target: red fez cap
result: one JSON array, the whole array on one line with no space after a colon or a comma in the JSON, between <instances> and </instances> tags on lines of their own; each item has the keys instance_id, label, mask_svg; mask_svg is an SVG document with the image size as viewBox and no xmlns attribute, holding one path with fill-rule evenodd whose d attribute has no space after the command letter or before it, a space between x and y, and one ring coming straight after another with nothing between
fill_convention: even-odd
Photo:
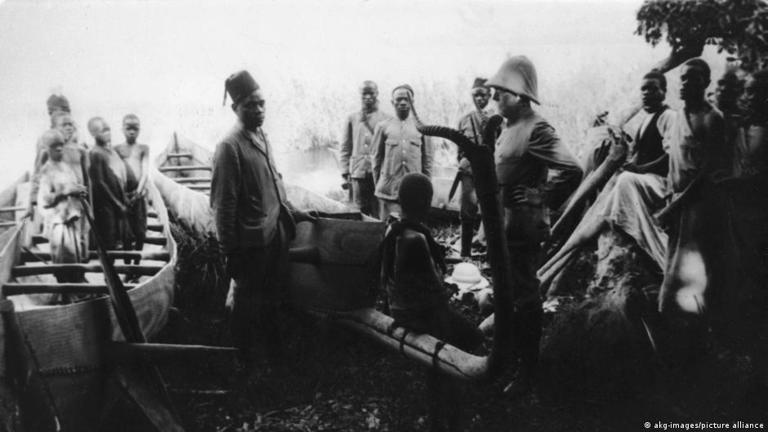
<instances>
[{"instance_id":1,"label":"red fez cap","mask_svg":"<svg viewBox=\"0 0 768 432\"><path fill-rule=\"evenodd\" d=\"M230 75L225 82L225 91L223 104L226 104L226 98L227 92L235 105L241 101L241 100L250 95L260 88L248 71L243 70Z\"/></svg>"},{"instance_id":2,"label":"red fez cap","mask_svg":"<svg viewBox=\"0 0 768 432\"><path fill-rule=\"evenodd\" d=\"M61 109L61 110L66 112L70 112L70 107L67 98L62 95L51 94L48 99L46 103L49 114L53 112L57 108Z\"/></svg>"}]
</instances>

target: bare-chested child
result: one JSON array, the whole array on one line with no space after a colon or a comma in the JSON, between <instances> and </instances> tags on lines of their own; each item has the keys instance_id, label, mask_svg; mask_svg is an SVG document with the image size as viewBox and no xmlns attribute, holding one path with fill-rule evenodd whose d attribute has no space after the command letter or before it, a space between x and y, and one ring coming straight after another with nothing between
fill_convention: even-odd
<instances>
[{"instance_id":1,"label":"bare-chested child","mask_svg":"<svg viewBox=\"0 0 768 432\"><path fill-rule=\"evenodd\" d=\"M471 351L481 344L482 336L474 326L449 305L447 292L443 285L443 274L445 270L443 252L424 223L432 202L433 188L428 176L420 173L409 173L403 177L398 193L402 219L391 224L382 244L382 282L387 292L391 313L396 325L418 333L429 334L466 351ZM430 414L433 430L461 430L459 395L460 389L452 379L439 376L438 372L430 370L427 377L427 384L430 397Z\"/></svg>"},{"instance_id":2,"label":"bare-chested child","mask_svg":"<svg viewBox=\"0 0 768 432\"><path fill-rule=\"evenodd\" d=\"M79 198L87 192L81 173L64 159L65 151L65 138L57 129L51 129L42 136L43 142L48 148L48 159L39 171L39 186L37 200L39 208L38 212L44 219L44 235L48 238L51 252L51 260L55 263L76 263L87 259L88 254L85 229L86 224ZM68 271L54 274L59 282L86 282L82 271Z\"/></svg>"},{"instance_id":3,"label":"bare-chested child","mask_svg":"<svg viewBox=\"0 0 768 432\"><path fill-rule=\"evenodd\" d=\"M103 247L109 250L122 249L125 232L125 219L127 211L127 203L125 190L127 177L125 163L111 146L111 131L109 126L101 117L95 117L88 121L88 130L94 138L96 144L89 154L90 163L89 175L92 186L92 199L96 232L103 243Z\"/></svg>"},{"instance_id":4,"label":"bare-chested child","mask_svg":"<svg viewBox=\"0 0 768 432\"><path fill-rule=\"evenodd\" d=\"M125 249L142 250L147 227L147 211L146 192L149 170L149 149L147 145L138 143L137 139L140 131L140 120L135 114L127 114L123 120L123 132L127 141L115 147L116 151L126 164L126 175L127 221L131 236L130 244L124 244Z\"/></svg>"}]
</instances>

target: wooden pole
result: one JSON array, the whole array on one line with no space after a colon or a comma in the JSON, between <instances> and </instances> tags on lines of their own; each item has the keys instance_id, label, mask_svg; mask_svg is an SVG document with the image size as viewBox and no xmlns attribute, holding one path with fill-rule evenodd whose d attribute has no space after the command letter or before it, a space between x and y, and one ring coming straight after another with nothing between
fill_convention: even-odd
<instances>
[{"instance_id":1,"label":"wooden pole","mask_svg":"<svg viewBox=\"0 0 768 432\"><path fill-rule=\"evenodd\" d=\"M149 364L144 364L141 370L148 374L137 374L130 370L117 368L116 375L118 383L141 409L158 431L183 431L177 420L167 389L166 383L156 366ZM126 341L130 343L146 343L146 338L141 329L135 310L128 294L112 262L104 249L102 240L95 226L89 202L85 197L81 197L81 202L87 219L92 228L97 252L104 271L104 276L109 292L112 306L121 330ZM143 378L147 375L153 383L159 399L148 390L143 383Z\"/></svg>"}]
</instances>

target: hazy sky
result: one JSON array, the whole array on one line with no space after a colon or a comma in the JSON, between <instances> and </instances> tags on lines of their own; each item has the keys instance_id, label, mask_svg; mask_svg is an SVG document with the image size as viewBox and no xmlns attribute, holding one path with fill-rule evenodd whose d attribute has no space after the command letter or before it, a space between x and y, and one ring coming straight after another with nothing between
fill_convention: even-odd
<instances>
[{"instance_id":1,"label":"hazy sky","mask_svg":"<svg viewBox=\"0 0 768 432\"><path fill-rule=\"evenodd\" d=\"M639 1L611 2L548 2L412 0L324 1L59 1L43 2L22 0L0 3L0 148L4 153L0 166L0 182L5 182L31 165L34 141L48 124L44 101L53 90L63 92L70 100L76 120L82 127L89 116L102 115L113 123L113 130L125 112L137 112L144 121L143 139L159 150L175 129L209 145L234 122L230 110L221 106L224 78L237 69L248 68L264 88L273 107L285 103L279 96L291 92L297 83L316 93L338 93L339 97L355 100L358 82L373 78L385 87L409 81L448 81L493 73L506 55L525 53L533 59L539 71L543 100L547 100L547 90L567 82L569 74L595 67L631 68L633 64L650 64L666 55L666 50L651 48L633 33ZM272 109L266 127L279 138L285 127ZM339 113L340 126L345 113Z\"/></svg>"}]
</instances>

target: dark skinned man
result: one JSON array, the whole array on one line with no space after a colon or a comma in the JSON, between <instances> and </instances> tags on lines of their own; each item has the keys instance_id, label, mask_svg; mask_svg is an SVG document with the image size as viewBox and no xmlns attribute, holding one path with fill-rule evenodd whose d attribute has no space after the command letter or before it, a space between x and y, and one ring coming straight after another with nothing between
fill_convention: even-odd
<instances>
[{"instance_id":1,"label":"dark skinned man","mask_svg":"<svg viewBox=\"0 0 768 432\"><path fill-rule=\"evenodd\" d=\"M362 213L374 217L379 217L378 201L374 194L375 183L374 185L372 170L373 164L372 156L374 151L372 146L374 132L376 125L392 117L378 109L378 87L373 81L364 81L360 89L361 95L362 109L350 115L345 124L341 149L341 158L342 176L346 181L351 182L353 200Z\"/></svg>"},{"instance_id":2,"label":"dark skinned man","mask_svg":"<svg viewBox=\"0 0 768 432\"><path fill-rule=\"evenodd\" d=\"M429 177L419 173L409 173L403 177L399 190L399 200L401 207L401 219L390 226L382 245L382 280L387 292L391 314L397 325L419 333L429 334L468 352L479 346L483 339L478 330L451 307L448 302L449 295L443 285L443 274L446 270L442 250L424 224L431 205L433 190ZM429 369L427 379L430 401L431 431L463 430L460 426L459 386L450 377L441 377L438 372Z\"/></svg>"},{"instance_id":3,"label":"dark skinned man","mask_svg":"<svg viewBox=\"0 0 768 432\"><path fill-rule=\"evenodd\" d=\"M123 161L111 145L111 129L104 119L96 117L88 121L88 128L95 141L95 146L89 151L89 175L92 188L92 199L95 224L94 228L103 242L102 246L108 250L122 249L127 230L126 221L127 202L125 190L126 184L126 167Z\"/></svg>"},{"instance_id":4,"label":"dark skinned man","mask_svg":"<svg viewBox=\"0 0 768 432\"><path fill-rule=\"evenodd\" d=\"M461 257L471 257L471 249L475 226L478 221L478 203L471 168L468 160L460 150L458 155L459 163L459 174L461 181L460 209L461 231ZM482 78L476 78L471 89L471 95L476 109L465 115L459 120L457 129L478 145L482 144L482 132L488 119L492 113L487 107L490 99L490 90L485 84L486 80Z\"/></svg>"},{"instance_id":5,"label":"dark skinned man","mask_svg":"<svg viewBox=\"0 0 768 432\"><path fill-rule=\"evenodd\" d=\"M736 265L728 244L727 218L723 201L714 185L731 171L731 162L726 155L730 153L725 138L725 127L722 113L705 100L705 92L710 82L710 67L701 58L688 60L681 68L681 85L680 96L685 106L678 111L664 143L670 161L668 179L672 202L660 214L661 222L668 226L669 237L664 277L659 296L659 308L667 328L669 365L684 368L702 355L707 326L720 317L726 304L727 275Z\"/></svg>"},{"instance_id":6,"label":"dark skinned man","mask_svg":"<svg viewBox=\"0 0 768 432\"><path fill-rule=\"evenodd\" d=\"M392 213L399 213L400 207L397 200L400 183L405 175L409 173L422 173L431 178L433 151L430 140L416 129L416 122L410 114L414 96L413 89L407 84L396 87L392 93L392 101L396 114L396 118L385 120L376 127L373 142L374 148L373 161L373 178L376 185L375 194L379 199L380 211L379 215L381 220L387 220Z\"/></svg>"},{"instance_id":7,"label":"dark skinned man","mask_svg":"<svg viewBox=\"0 0 768 432\"><path fill-rule=\"evenodd\" d=\"M501 202L504 208L504 227L509 243L515 299L517 306L514 323L514 347L521 361L518 378L508 390L514 394L529 390L534 383L537 368L542 315L541 300L536 272L541 263L542 244L548 233L548 209L557 209L577 187L582 177L582 171L574 156L558 137L553 127L532 109L531 103L538 103L536 71L531 61L526 56L515 56L505 61L497 73L486 84L495 90L494 99L497 104L497 112L507 120L495 145L496 174L501 188ZM548 181L548 169L555 169L558 173Z\"/></svg>"},{"instance_id":8,"label":"dark skinned man","mask_svg":"<svg viewBox=\"0 0 768 432\"><path fill-rule=\"evenodd\" d=\"M635 241L638 246L658 265L659 274L664 270L667 242L667 237L652 215L664 206L667 193L665 179L668 169L669 159L663 148L663 138L674 119L674 112L664 104L666 92L666 80L663 74L652 70L643 77L641 85L644 118L638 128L629 158L622 171L607 184L564 244L540 270L539 274L542 285L548 288L548 293L553 296L557 291L557 279L566 267L577 255L578 250L588 244L609 227L620 230Z\"/></svg>"},{"instance_id":9,"label":"dark skinned man","mask_svg":"<svg viewBox=\"0 0 768 432\"><path fill-rule=\"evenodd\" d=\"M127 216L128 227L131 233L129 241L124 245L126 249L140 250L143 248L147 227L147 214L146 189L149 178L149 145L136 142L140 132L140 119L134 114L128 114L123 119L123 131L126 141L116 146L115 150L125 162L127 178L126 186Z\"/></svg>"},{"instance_id":10,"label":"dark skinned man","mask_svg":"<svg viewBox=\"0 0 768 432\"><path fill-rule=\"evenodd\" d=\"M754 366L754 384L747 401L750 407L761 414L768 410L768 367L768 321L765 314L768 306L768 252L768 68L747 76L741 97L738 102L742 123L738 129L733 177L722 182L723 195L727 197L734 211L730 212L735 240L732 253L738 257L737 261L740 266L730 274L728 290L729 307L722 322L728 326L726 333L734 348L749 355Z\"/></svg>"},{"instance_id":11,"label":"dark skinned man","mask_svg":"<svg viewBox=\"0 0 768 432\"><path fill-rule=\"evenodd\" d=\"M234 344L240 351L241 366L248 372L254 360L254 337L258 336L268 360L274 365L280 360L281 348L278 321L278 309L286 294L285 286L288 261L288 243L295 233L295 222L315 219L306 213L294 210L287 200L282 178L275 165L272 148L262 128L265 117L265 99L259 86L247 71L240 71L230 76L225 82L225 89L233 101L231 107L239 121L217 146L214 158L210 202L215 215L215 223L220 243L226 256L228 274L234 281L230 328Z\"/></svg>"}]
</instances>

